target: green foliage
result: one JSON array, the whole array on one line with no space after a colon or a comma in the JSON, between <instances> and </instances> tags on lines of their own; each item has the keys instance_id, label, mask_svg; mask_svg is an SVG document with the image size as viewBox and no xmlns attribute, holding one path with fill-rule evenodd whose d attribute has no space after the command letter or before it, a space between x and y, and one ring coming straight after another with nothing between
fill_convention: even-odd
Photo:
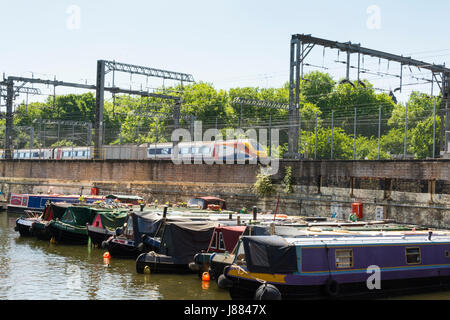
<instances>
[{"instance_id":1,"label":"green foliage","mask_svg":"<svg viewBox=\"0 0 450 320\"><path fill-rule=\"evenodd\" d=\"M50 146L51 148L58 147L70 147L75 146L72 142L72 141L67 140L63 139L63 140L58 141L54 143Z\"/></svg>"},{"instance_id":2,"label":"green foliage","mask_svg":"<svg viewBox=\"0 0 450 320\"><path fill-rule=\"evenodd\" d=\"M362 84L335 81L328 73L315 71L306 74L300 84L300 99L299 104L301 120L300 152L307 158L314 159L315 147L317 143L317 159L331 159L331 137L330 118L334 110L333 159L344 160L353 160L354 139L353 134L353 118L356 107L357 114L356 159L378 160L378 113L381 105L383 119L389 119L382 122L380 159L388 159L404 153L404 144L405 104L395 104L389 94L377 92L366 79ZM238 97L248 99L270 101L289 104L289 82L279 88L255 88L251 87L233 88L226 91L217 89L210 83L200 82L180 87L166 88L170 93L162 89L155 91L167 94L177 94L173 91L183 91L183 102L180 112L184 117L180 119L180 128L190 128L191 115L201 122L204 130L215 127L216 121L221 132L225 137L227 128L236 129L240 121L243 128L249 128L268 125L268 120L271 115L274 128L281 124L279 147L272 148L272 157L282 157L287 151L288 131L285 125L288 119L288 110L239 105L232 101ZM104 110L105 144L135 144L165 142L170 141L173 125L173 103L166 100L150 97L133 97L125 95L116 95L115 104L110 101L105 101ZM55 101L51 95L46 101L19 105L15 114L14 127L34 127L34 146L71 146L72 126L61 128L61 136L57 131L57 125L45 124L46 140L41 142L44 126L39 120L69 120L95 123L95 96L91 93L56 96ZM429 95L413 92L408 100L408 141L407 152L419 160L432 156L434 115L433 117L434 101ZM30 144L30 130L15 128L13 144L15 148L27 148ZM87 145L87 128L76 127L74 145ZM436 146L440 145L441 117L436 117ZM4 141L4 127L5 119L0 119L0 140ZM315 141L316 113L318 118L317 141ZM442 102L438 98L437 106Z\"/></svg>"},{"instance_id":3,"label":"green foliage","mask_svg":"<svg viewBox=\"0 0 450 320\"><path fill-rule=\"evenodd\" d=\"M286 194L292 194L294 191L292 183L292 168L291 166L287 166L285 169L285 175L283 179L284 190Z\"/></svg>"},{"instance_id":4,"label":"green foliage","mask_svg":"<svg viewBox=\"0 0 450 320\"><path fill-rule=\"evenodd\" d=\"M253 187L255 193L259 196L264 197L273 195L275 192L275 188L273 184L271 176L258 173L256 181Z\"/></svg>"}]
</instances>

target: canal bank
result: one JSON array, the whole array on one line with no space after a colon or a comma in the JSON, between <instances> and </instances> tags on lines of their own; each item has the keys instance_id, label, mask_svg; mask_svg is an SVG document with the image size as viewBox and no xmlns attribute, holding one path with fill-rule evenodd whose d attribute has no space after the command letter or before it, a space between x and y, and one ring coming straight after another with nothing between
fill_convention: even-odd
<instances>
[{"instance_id":1,"label":"canal bank","mask_svg":"<svg viewBox=\"0 0 450 320\"><path fill-rule=\"evenodd\" d=\"M176 165L169 161L128 161L124 160L106 161L26 161L0 161L0 187L5 200L10 193L43 193L88 194L92 188L98 188L100 194L117 193L135 194L143 197L146 201L173 202L185 201L193 196L210 195L221 197L227 201L229 208L236 211L244 207L250 208L255 205L262 211L275 211L279 194L278 212L290 215L321 216L329 217L334 214L346 218L352 211L354 203L361 203L363 221L377 219L377 209L384 219L393 219L399 223L414 224L435 228L450 228L450 160L428 161L281 161L278 173L271 178L276 191L273 195L264 197L258 196L253 188L259 172L258 165L218 165L192 164ZM284 177L289 166L292 172L291 177L292 193L285 193Z\"/></svg>"}]
</instances>

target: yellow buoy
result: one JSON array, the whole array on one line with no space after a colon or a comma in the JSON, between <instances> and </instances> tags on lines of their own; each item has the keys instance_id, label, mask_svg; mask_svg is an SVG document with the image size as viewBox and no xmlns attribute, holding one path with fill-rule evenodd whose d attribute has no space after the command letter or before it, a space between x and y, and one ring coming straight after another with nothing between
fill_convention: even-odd
<instances>
[{"instance_id":1,"label":"yellow buoy","mask_svg":"<svg viewBox=\"0 0 450 320\"><path fill-rule=\"evenodd\" d=\"M51 245L52 244L56 244L56 241L54 237L53 236L50 240Z\"/></svg>"},{"instance_id":2,"label":"yellow buoy","mask_svg":"<svg viewBox=\"0 0 450 320\"><path fill-rule=\"evenodd\" d=\"M144 269L144 273L146 274L150 274L151 272L151 270L149 266L145 266Z\"/></svg>"}]
</instances>

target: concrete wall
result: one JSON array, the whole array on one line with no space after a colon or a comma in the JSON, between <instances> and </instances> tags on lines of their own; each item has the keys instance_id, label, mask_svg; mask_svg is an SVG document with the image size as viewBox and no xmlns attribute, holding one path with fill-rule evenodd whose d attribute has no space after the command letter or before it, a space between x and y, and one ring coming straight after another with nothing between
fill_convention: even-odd
<instances>
[{"instance_id":1,"label":"concrete wall","mask_svg":"<svg viewBox=\"0 0 450 320\"><path fill-rule=\"evenodd\" d=\"M404 223L416 223L433 227L450 227L450 161L435 161L281 161L279 172L272 178L280 195L279 211L288 214L297 214L313 216L330 216L337 205L344 214L350 214L352 202L363 202L365 219L375 219L375 207L380 206L384 207L385 217ZM258 165L198 165L192 164L176 165L169 161L129 161L123 160L107 161L28 161L0 161L0 188L4 194L16 193L54 192L58 193L89 194L91 187L99 187L101 194L114 193L126 193L137 194L150 201L185 201L190 197L196 195L213 195L225 198L232 209L239 209L243 206L249 207L256 205L263 211L275 210L277 195L263 199L257 197L252 188L258 172ZM292 166L294 193L288 195L283 192L282 180L287 166Z\"/></svg>"}]
</instances>

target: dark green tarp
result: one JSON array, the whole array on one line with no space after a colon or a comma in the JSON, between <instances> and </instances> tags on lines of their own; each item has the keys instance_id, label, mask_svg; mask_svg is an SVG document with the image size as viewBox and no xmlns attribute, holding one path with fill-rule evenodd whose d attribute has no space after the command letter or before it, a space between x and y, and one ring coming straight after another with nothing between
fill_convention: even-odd
<instances>
[{"instance_id":1,"label":"dark green tarp","mask_svg":"<svg viewBox=\"0 0 450 320\"><path fill-rule=\"evenodd\" d=\"M64 215L61 219L62 222L73 225L80 226L86 226L86 224L92 224L93 221L98 213L111 212L110 210L101 209L92 207L80 206L72 206L68 207Z\"/></svg>"},{"instance_id":2,"label":"dark green tarp","mask_svg":"<svg viewBox=\"0 0 450 320\"><path fill-rule=\"evenodd\" d=\"M101 215L100 216L103 227L107 228L108 229L114 230L117 228L122 227L128 214L129 213L125 210L121 210L117 211L106 211L96 212Z\"/></svg>"}]
</instances>

